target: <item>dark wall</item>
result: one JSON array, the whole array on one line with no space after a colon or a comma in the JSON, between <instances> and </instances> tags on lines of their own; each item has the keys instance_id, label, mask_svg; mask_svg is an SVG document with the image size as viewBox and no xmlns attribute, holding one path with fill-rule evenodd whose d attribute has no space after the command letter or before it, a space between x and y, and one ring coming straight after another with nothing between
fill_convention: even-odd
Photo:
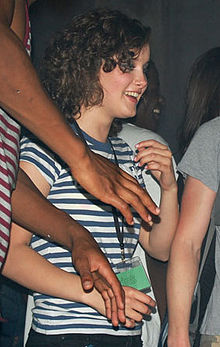
<instances>
[{"instance_id":1,"label":"dark wall","mask_svg":"<svg viewBox=\"0 0 220 347\"><path fill-rule=\"evenodd\" d=\"M151 43L152 57L156 64L159 71L161 84L161 91L166 99L166 111L160 122L159 133L167 140L171 147L177 160L179 159L177 141L178 133L178 129L182 121L184 112L184 91L188 73L191 65L195 58L202 53L212 47L220 45L220 0L107 0L39 0L31 7L31 15L33 38L33 55L34 63L38 68L40 60L49 38L53 32L58 30L69 21L72 16L80 12L96 7L101 7L116 8L121 10L131 16L140 19L144 24L152 26L152 36Z\"/></svg>"},{"instance_id":2,"label":"dark wall","mask_svg":"<svg viewBox=\"0 0 220 347\"><path fill-rule=\"evenodd\" d=\"M85 11L92 9L95 5L95 0L37 0L30 8L30 16L32 31L32 57L33 63L37 70L38 70L40 66L40 62L45 50L52 35L66 26L73 16Z\"/></svg>"}]
</instances>

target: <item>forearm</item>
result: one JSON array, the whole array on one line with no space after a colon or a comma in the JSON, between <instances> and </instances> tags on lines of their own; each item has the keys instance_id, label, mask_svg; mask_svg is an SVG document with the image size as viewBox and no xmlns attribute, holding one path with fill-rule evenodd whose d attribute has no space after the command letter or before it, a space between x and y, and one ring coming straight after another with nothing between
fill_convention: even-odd
<instances>
[{"instance_id":1,"label":"forearm","mask_svg":"<svg viewBox=\"0 0 220 347\"><path fill-rule=\"evenodd\" d=\"M71 129L67 124L62 115L44 92L40 82L22 43L8 26L0 20L0 49L1 53L0 70L0 105L12 115L16 119L36 135L68 163L70 167L77 166L77 162L86 155L85 148L81 141L76 137ZM60 139L65 139L65 141L60 141Z\"/></svg>"},{"instance_id":2,"label":"forearm","mask_svg":"<svg viewBox=\"0 0 220 347\"><path fill-rule=\"evenodd\" d=\"M143 238L141 239L141 243L149 254L153 257L159 259L163 261L167 261L169 257L170 249L173 238L176 230L178 219L179 212L178 210L177 187L176 185L174 188L169 191L162 192L160 207L160 216L159 214L160 222L158 223L154 223L151 232L146 235L146 230L142 234ZM145 236L146 240L143 240Z\"/></svg>"},{"instance_id":3,"label":"forearm","mask_svg":"<svg viewBox=\"0 0 220 347\"><path fill-rule=\"evenodd\" d=\"M189 176L186 181L181 206L181 211L177 229L171 250L171 254L168 268L167 287L168 300L169 320L168 343L169 347L189 347L188 329L191 306L192 298L197 279L200 259L200 252L203 240L207 231L214 202L217 193L209 188L200 181L194 178Z\"/></svg>"},{"instance_id":4,"label":"forearm","mask_svg":"<svg viewBox=\"0 0 220 347\"><path fill-rule=\"evenodd\" d=\"M200 255L199 250L195 250L188 240L181 239L179 236L174 242L172 246L171 255L169 262L167 278L167 295L168 301L169 323L169 347L175 346L181 347L179 346L189 347L189 338L188 334L189 328L189 320L191 308L191 304L198 273L199 259Z\"/></svg>"},{"instance_id":5,"label":"forearm","mask_svg":"<svg viewBox=\"0 0 220 347\"><path fill-rule=\"evenodd\" d=\"M162 191L160 207L160 223L154 223L150 237L150 241L149 243L151 251L151 255L159 259L167 261L169 257L171 244L175 233L178 221L179 212L178 208L177 185L169 191Z\"/></svg>"},{"instance_id":6,"label":"forearm","mask_svg":"<svg viewBox=\"0 0 220 347\"><path fill-rule=\"evenodd\" d=\"M105 309L104 302L100 294L95 289L88 293L85 292L82 287L80 277L62 270L56 267L33 250L27 245L23 244L13 245L13 241L12 241L2 273L5 276L34 291L46 294L47 295L57 297L68 300L84 303L98 310L101 314L105 314Z\"/></svg>"},{"instance_id":7,"label":"forearm","mask_svg":"<svg viewBox=\"0 0 220 347\"><path fill-rule=\"evenodd\" d=\"M102 296L94 289L88 292L84 292L82 288L79 276L69 273L58 268L49 262L23 242L18 241L19 238L17 237L17 243L14 242L14 238L12 234L12 240L3 270L3 275L36 292L42 293L50 296L76 302L80 302L93 308L103 315L105 315L105 306ZM140 322L142 319L144 314L151 314L151 307L155 306L154 300L149 296L130 287L125 287L126 309L126 315L129 319L124 323L130 327L129 318ZM15 233L20 231L18 230L14 230Z\"/></svg>"}]
</instances>

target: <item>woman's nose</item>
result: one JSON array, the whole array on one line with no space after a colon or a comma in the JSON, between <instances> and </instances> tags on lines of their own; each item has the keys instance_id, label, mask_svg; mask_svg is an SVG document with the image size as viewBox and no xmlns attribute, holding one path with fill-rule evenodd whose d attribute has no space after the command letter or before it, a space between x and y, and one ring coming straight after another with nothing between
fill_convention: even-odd
<instances>
[{"instance_id":1,"label":"woman's nose","mask_svg":"<svg viewBox=\"0 0 220 347\"><path fill-rule=\"evenodd\" d=\"M136 76L135 83L139 88L146 88L147 86L147 79L146 75L142 72L143 73L140 73Z\"/></svg>"}]
</instances>

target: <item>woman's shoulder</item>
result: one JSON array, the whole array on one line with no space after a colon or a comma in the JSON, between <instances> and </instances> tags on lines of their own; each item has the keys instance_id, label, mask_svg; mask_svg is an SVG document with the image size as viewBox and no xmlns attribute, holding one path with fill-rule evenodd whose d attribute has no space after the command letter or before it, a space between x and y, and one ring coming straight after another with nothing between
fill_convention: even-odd
<instances>
[{"instance_id":1,"label":"woman's shoulder","mask_svg":"<svg viewBox=\"0 0 220 347\"><path fill-rule=\"evenodd\" d=\"M220 172L220 135L219 137L220 129L220 116L214 119L205 123L198 129L191 142L188 148L180 162L178 166L179 171L183 173L184 175L188 175L200 180L206 185L215 191L217 191L219 182Z\"/></svg>"},{"instance_id":2,"label":"woman's shoulder","mask_svg":"<svg viewBox=\"0 0 220 347\"><path fill-rule=\"evenodd\" d=\"M201 135L207 138L211 135L214 136L215 134L219 136L217 136L219 139L220 123L220 117L217 117L213 119L202 124L197 131L195 135L196 136L201 136Z\"/></svg>"}]
</instances>

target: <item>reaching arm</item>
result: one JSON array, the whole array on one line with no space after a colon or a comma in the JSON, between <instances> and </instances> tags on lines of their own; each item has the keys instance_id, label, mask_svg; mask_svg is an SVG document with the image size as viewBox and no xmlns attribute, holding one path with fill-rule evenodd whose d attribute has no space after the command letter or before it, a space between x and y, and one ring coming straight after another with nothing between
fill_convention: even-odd
<instances>
[{"instance_id":1,"label":"reaching arm","mask_svg":"<svg viewBox=\"0 0 220 347\"><path fill-rule=\"evenodd\" d=\"M152 175L156 178L160 185L161 191L160 214L160 223L154 223L150 232L146 230L145 223L143 223L140 234L139 241L147 252L153 257L164 261L168 260L171 245L177 225L178 217L177 185L174 173L172 161L172 154L166 145L160 143L154 140L142 141L138 146L139 153L136 157L136 161L138 161L140 166L144 166L146 169L151 171Z\"/></svg>"},{"instance_id":2,"label":"reaching arm","mask_svg":"<svg viewBox=\"0 0 220 347\"><path fill-rule=\"evenodd\" d=\"M10 245L6 261L3 268L3 274L13 280L35 291L48 295L72 301L80 302L92 307L103 315L106 315L106 308L100 294L95 289L89 292L85 292L82 288L80 278L79 276L69 273L58 268L45 259L31 248L29 245L31 237L31 233L13 223L12 227ZM155 306L155 302L148 296L132 288L124 287L125 293L125 309L127 320L124 322L126 327L133 327L135 321L141 321L144 314L151 314L151 307Z\"/></svg>"},{"instance_id":3,"label":"reaching arm","mask_svg":"<svg viewBox=\"0 0 220 347\"><path fill-rule=\"evenodd\" d=\"M200 259L200 251L203 240L207 230L216 194L216 193L203 184L202 182L189 176L187 179L183 195L179 222L172 246L170 259L168 267L167 287L169 318L168 347L190 347L188 331L190 313L192 298L198 274L198 270Z\"/></svg>"},{"instance_id":4,"label":"reaching arm","mask_svg":"<svg viewBox=\"0 0 220 347\"><path fill-rule=\"evenodd\" d=\"M45 93L35 71L19 37L21 38L20 32L17 36L10 26L15 23L14 16L19 16L22 11L15 11L14 5L20 3L22 4L22 0L18 1L8 0L0 0L0 49L1 53L0 68L0 105L44 142L66 162L69 166L75 179L88 191L99 199L118 208L125 217L128 223L132 223L133 219L129 205L132 205L147 223L150 218L149 211L156 214L159 212L148 194L142 190L138 183L129 175L125 173L107 160L91 152L72 131L65 121L62 115ZM18 26L14 25L13 29L18 31Z\"/></svg>"}]
</instances>

